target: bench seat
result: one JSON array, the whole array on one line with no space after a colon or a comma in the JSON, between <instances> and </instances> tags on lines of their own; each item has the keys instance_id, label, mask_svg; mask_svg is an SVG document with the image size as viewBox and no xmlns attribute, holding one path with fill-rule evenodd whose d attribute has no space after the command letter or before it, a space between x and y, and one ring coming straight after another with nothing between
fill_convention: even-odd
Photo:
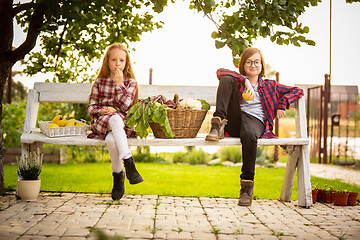
<instances>
[{"instance_id":1,"label":"bench seat","mask_svg":"<svg viewBox=\"0 0 360 240\"><path fill-rule=\"evenodd\" d=\"M198 134L196 138L189 138L167 139L155 138L151 133L147 138L143 139L137 138L128 138L128 144L131 146L224 146L239 145L239 138L227 137L222 140L215 142L205 141L206 134ZM39 128L35 128L31 133L24 133L21 137L21 142L26 144L41 143L45 144L62 145L105 145L105 141L96 139L90 139L83 135L74 136L58 137L51 138L41 133ZM273 145L288 146L305 145L309 144L309 138L279 138L277 139L258 139L258 146L275 146Z\"/></svg>"}]
</instances>

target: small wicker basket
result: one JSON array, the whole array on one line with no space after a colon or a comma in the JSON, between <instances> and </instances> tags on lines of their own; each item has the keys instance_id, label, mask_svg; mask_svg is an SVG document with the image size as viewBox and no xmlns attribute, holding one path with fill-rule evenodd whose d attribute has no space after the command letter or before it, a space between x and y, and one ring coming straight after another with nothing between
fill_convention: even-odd
<instances>
[{"instance_id":1,"label":"small wicker basket","mask_svg":"<svg viewBox=\"0 0 360 240\"><path fill-rule=\"evenodd\" d=\"M82 120L80 121L84 123L84 126L74 126L64 127L48 128L48 125L53 122L51 121L39 121L39 123L40 131L44 134L49 137L62 137L78 135L83 135L87 134L88 128L89 130L89 125L86 124L85 120Z\"/></svg>"},{"instance_id":2,"label":"small wicker basket","mask_svg":"<svg viewBox=\"0 0 360 240\"><path fill-rule=\"evenodd\" d=\"M167 109L167 116L174 138L193 138L197 135L208 110L204 110L178 109ZM153 133L156 138L169 138L163 131L161 125L153 122L149 124L151 129L152 129Z\"/></svg>"}]
</instances>

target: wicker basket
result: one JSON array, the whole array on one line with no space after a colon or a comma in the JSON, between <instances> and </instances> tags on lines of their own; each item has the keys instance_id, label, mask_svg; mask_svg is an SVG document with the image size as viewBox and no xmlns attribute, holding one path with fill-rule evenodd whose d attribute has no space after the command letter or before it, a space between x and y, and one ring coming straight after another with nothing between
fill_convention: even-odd
<instances>
[{"instance_id":1,"label":"wicker basket","mask_svg":"<svg viewBox=\"0 0 360 240\"><path fill-rule=\"evenodd\" d=\"M86 125L82 126L74 126L64 127L48 128L48 125L52 123L52 121L39 121L39 123L40 131L44 134L49 137L62 137L78 135L83 135L87 134L89 127L83 119L82 122Z\"/></svg>"},{"instance_id":2,"label":"wicker basket","mask_svg":"<svg viewBox=\"0 0 360 240\"><path fill-rule=\"evenodd\" d=\"M167 109L167 116L174 138L193 138L197 135L208 110L193 110L185 109L179 110L171 109ZM168 138L163 131L161 126L156 123L150 123L150 126L156 138Z\"/></svg>"}]
</instances>

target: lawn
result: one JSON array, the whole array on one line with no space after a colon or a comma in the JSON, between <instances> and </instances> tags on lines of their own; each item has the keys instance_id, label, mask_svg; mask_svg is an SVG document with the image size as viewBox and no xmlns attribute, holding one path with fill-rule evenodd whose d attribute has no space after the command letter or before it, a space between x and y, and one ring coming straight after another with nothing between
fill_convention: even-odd
<instances>
[{"instance_id":1,"label":"lawn","mask_svg":"<svg viewBox=\"0 0 360 240\"><path fill-rule=\"evenodd\" d=\"M239 181L240 167L209 166L165 164L143 163L136 163L137 167L144 179L143 183L135 185L130 185L126 179L125 192L129 194L156 195L187 196L226 197L235 198L239 197L239 193L240 185ZM43 170L41 174L41 191L71 192L110 193L112 186L112 179L110 163L87 163L85 164L67 164L63 165L47 164L43 164ZM278 199L280 196L285 168L267 168L257 167L256 171L254 193L254 198L269 199ZM338 180L326 180L319 178L312 178L312 182L316 181L317 185L320 187L326 184L339 188L345 188L350 191L360 191L359 187L349 185ZM17 175L15 166L6 165L4 169L5 182L5 186L14 189L16 188ZM297 180L296 178L292 194L292 200L297 199Z\"/></svg>"}]
</instances>

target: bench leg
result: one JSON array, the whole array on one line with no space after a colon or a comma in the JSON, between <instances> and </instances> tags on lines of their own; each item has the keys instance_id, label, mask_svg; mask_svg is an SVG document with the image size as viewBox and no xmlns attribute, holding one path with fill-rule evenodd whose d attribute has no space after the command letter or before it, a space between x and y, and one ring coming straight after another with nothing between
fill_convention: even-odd
<instances>
[{"instance_id":1,"label":"bench leg","mask_svg":"<svg viewBox=\"0 0 360 240\"><path fill-rule=\"evenodd\" d=\"M298 177L298 196L299 206L308 208L313 205L312 200L312 189L310 179L310 166L309 151L309 147L310 146L306 145L302 147L297 166L298 167L297 171Z\"/></svg>"},{"instance_id":2,"label":"bench leg","mask_svg":"<svg viewBox=\"0 0 360 240\"><path fill-rule=\"evenodd\" d=\"M282 201L287 201L287 202L291 200L291 195L294 181L297 164L299 158L300 152L301 151L300 146L288 146L285 151L289 154L286 166L285 172L282 189L280 199Z\"/></svg>"}]
</instances>

